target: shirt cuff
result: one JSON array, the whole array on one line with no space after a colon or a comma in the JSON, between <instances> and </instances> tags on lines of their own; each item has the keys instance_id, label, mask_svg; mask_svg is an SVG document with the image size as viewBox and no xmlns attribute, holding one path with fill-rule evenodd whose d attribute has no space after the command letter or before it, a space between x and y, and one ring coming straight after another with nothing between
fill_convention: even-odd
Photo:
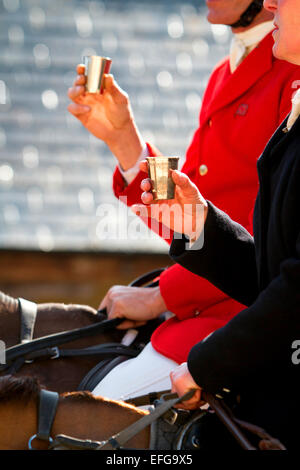
<instances>
[{"instance_id":1,"label":"shirt cuff","mask_svg":"<svg viewBox=\"0 0 300 470\"><path fill-rule=\"evenodd\" d=\"M123 170L120 164L118 166L121 174L128 185L133 181L139 172L139 163L147 157L149 156L149 152L146 143L143 144L143 149L136 162L134 166L133 166L127 170Z\"/></svg>"}]
</instances>

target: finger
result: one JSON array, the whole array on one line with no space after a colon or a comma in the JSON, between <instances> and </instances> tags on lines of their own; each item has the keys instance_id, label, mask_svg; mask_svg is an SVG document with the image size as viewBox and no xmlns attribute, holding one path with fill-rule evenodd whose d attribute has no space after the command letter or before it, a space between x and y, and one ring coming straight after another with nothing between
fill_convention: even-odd
<instances>
[{"instance_id":1,"label":"finger","mask_svg":"<svg viewBox=\"0 0 300 470\"><path fill-rule=\"evenodd\" d=\"M143 191L147 191L146 192L151 190L152 188L151 180L149 179L146 179L142 180L142 181L140 186Z\"/></svg>"},{"instance_id":2,"label":"finger","mask_svg":"<svg viewBox=\"0 0 300 470\"><path fill-rule=\"evenodd\" d=\"M204 404L203 401L200 400L200 398L192 398L192 399L184 401L175 405L176 408L190 410L196 409L203 405Z\"/></svg>"},{"instance_id":3,"label":"finger","mask_svg":"<svg viewBox=\"0 0 300 470\"><path fill-rule=\"evenodd\" d=\"M68 97L72 100L74 100L81 96L85 93L85 87L83 86L73 86L68 89Z\"/></svg>"},{"instance_id":4,"label":"finger","mask_svg":"<svg viewBox=\"0 0 300 470\"><path fill-rule=\"evenodd\" d=\"M192 397L187 399L181 402L187 404L194 403L200 401L201 391L200 389L195 389ZM186 393L193 390L191 388L184 390L184 393L180 393L180 396L182 396Z\"/></svg>"},{"instance_id":5,"label":"finger","mask_svg":"<svg viewBox=\"0 0 300 470\"><path fill-rule=\"evenodd\" d=\"M85 72L85 65L83 64L78 64L76 69L77 73L77 74L81 75L79 74L84 74Z\"/></svg>"},{"instance_id":6,"label":"finger","mask_svg":"<svg viewBox=\"0 0 300 470\"><path fill-rule=\"evenodd\" d=\"M86 84L86 77L83 75L79 75L74 82L75 87L76 86L78 86L82 85L82 86Z\"/></svg>"},{"instance_id":7,"label":"finger","mask_svg":"<svg viewBox=\"0 0 300 470\"><path fill-rule=\"evenodd\" d=\"M89 106L77 104L78 103L70 103L67 108L69 112L75 116L78 116L86 114L89 112L90 112L91 108Z\"/></svg>"},{"instance_id":8,"label":"finger","mask_svg":"<svg viewBox=\"0 0 300 470\"><path fill-rule=\"evenodd\" d=\"M174 405L174 408L186 410L193 410L199 408L199 406L197 405L188 404L184 403L180 403L176 405Z\"/></svg>"},{"instance_id":9,"label":"finger","mask_svg":"<svg viewBox=\"0 0 300 470\"><path fill-rule=\"evenodd\" d=\"M171 389L171 393L177 393L177 390L172 380L172 371L170 374L170 378L172 386Z\"/></svg>"},{"instance_id":10,"label":"finger","mask_svg":"<svg viewBox=\"0 0 300 470\"><path fill-rule=\"evenodd\" d=\"M148 173L148 164L147 160L142 160L139 164L139 166L140 170L146 173Z\"/></svg>"},{"instance_id":11,"label":"finger","mask_svg":"<svg viewBox=\"0 0 300 470\"><path fill-rule=\"evenodd\" d=\"M112 91L115 87L115 83L114 78L112 74L104 74L103 79L103 87L112 94Z\"/></svg>"},{"instance_id":12,"label":"finger","mask_svg":"<svg viewBox=\"0 0 300 470\"><path fill-rule=\"evenodd\" d=\"M107 293L102 300L98 308L98 310L103 310L101 309L107 308L108 298L108 291Z\"/></svg>"},{"instance_id":13,"label":"finger","mask_svg":"<svg viewBox=\"0 0 300 470\"><path fill-rule=\"evenodd\" d=\"M120 330L131 329L129 328L134 328L134 322L128 320L124 320L120 325L116 326L116 329Z\"/></svg>"},{"instance_id":14,"label":"finger","mask_svg":"<svg viewBox=\"0 0 300 470\"><path fill-rule=\"evenodd\" d=\"M142 192L141 199L143 203L148 205L153 203L154 199L152 193L148 192L144 192L143 194Z\"/></svg>"},{"instance_id":15,"label":"finger","mask_svg":"<svg viewBox=\"0 0 300 470\"><path fill-rule=\"evenodd\" d=\"M122 330L127 329L134 328L142 326L146 324L146 322L136 321L128 320L124 320L121 324L116 327L116 329L118 329Z\"/></svg>"}]
</instances>

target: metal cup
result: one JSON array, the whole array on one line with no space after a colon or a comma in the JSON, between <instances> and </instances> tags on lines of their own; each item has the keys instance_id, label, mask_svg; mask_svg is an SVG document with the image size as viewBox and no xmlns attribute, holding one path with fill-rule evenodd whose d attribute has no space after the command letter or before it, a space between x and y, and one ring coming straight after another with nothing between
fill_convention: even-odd
<instances>
[{"instance_id":1,"label":"metal cup","mask_svg":"<svg viewBox=\"0 0 300 470\"><path fill-rule=\"evenodd\" d=\"M101 94L103 93L103 75L109 73L112 60L107 57L96 56L92 55L93 56L83 56L83 63L85 67L85 75L87 78L86 87L86 91L90 93L94 93Z\"/></svg>"},{"instance_id":2,"label":"metal cup","mask_svg":"<svg viewBox=\"0 0 300 470\"><path fill-rule=\"evenodd\" d=\"M179 157L174 157L158 156L156 157L147 157L149 168L148 173L151 180L152 186L152 192L154 201L162 200L173 199L175 194L175 185L172 179L170 170L173 169L174 170L178 168Z\"/></svg>"}]
</instances>

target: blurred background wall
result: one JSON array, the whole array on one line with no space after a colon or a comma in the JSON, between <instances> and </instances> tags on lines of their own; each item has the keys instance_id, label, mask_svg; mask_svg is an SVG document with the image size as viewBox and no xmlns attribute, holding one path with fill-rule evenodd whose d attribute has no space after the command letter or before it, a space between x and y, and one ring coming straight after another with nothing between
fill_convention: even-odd
<instances>
[{"instance_id":1,"label":"blurred background wall","mask_svg":"<svg viewBox=\"0 0 300 470\"><path fill-rule=\"evenodd\" d=\"M113 59L111 71L122 88L129 93L136 120L144 139L156 145L164 154L180 155L182 164L186 149L197 125L202 95L212 68L228 51L231 31L226 27L207 24L204 0L129 0L40 0L0 0L0 290L37 301L50 300L87 303L96 306L112 284L126 284L145 271L170 264L167 244L151 233L140 229L141 235L119 237L120 208L111 190L112 177L115 161L105 145L87 132L77 120L67 112L67 91L76 76L76 66L86 54L107 55ZM105 238L100 229L103 204L112 207ZM121 219L127 214L128 223L133 223L133 217L123 206Z\"/></svg>"}]
</instances>

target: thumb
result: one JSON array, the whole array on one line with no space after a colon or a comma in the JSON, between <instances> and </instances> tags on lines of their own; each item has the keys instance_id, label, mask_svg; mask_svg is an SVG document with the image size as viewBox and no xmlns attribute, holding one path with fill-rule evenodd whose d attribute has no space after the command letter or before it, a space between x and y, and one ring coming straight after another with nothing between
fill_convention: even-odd
<instances>
[{"instance_id":1,"label":"thumb","mask_svg":"<svg viewBox=\"0 0 300 470\"><path fill-rule=\"evenodd\" d=\"M104 298L102 300L99 306L98 305L98 310L101 310L105 308L108 308L108 294L106 294Z\"/></svg>"},{"instance_id":2,"label":"thumb","mask_svg":"<svg viewBox=\"0 0 300 470\"><path fill-rule=\"evenodd\" d=\"M196 195L198 191L197 190L196 186L194 185L186 174L181 172L177 170L172 170L171 174L172 176L173 182L182 190L184 195L193 196L191 195Z\"/></svg>"},{"instance_id":3,"label":"thumb","mask_svg":"<svg viewBox=\"0 0 300 470\"><path fill-rule=\"evenodd\" d=\"M128 100L128 96L126 92L120 87L114 79L114 76L111 74L106 74L104 77L104 91L109 93L113 99L114 101L120 103L125 102Z\"/></svg>"}]
</instances>

